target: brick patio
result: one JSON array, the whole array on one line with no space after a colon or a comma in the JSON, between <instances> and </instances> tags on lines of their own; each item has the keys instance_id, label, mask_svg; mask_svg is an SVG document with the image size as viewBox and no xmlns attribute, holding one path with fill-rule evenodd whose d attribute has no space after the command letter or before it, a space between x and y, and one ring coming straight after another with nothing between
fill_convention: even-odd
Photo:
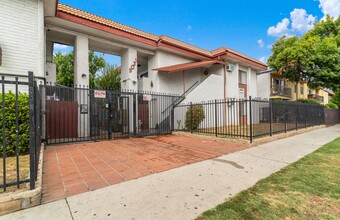
<instances>
[{"instance_id":1,"label":"brick patio","mask_svg":"<svg viewBox=\"0 0 340 220\"><path fill-rule=\"evenodd\" d=\"M248 147L209 139L189 136L167 135L168 136L151 137L95 142L80 143L54 146L48 146L45 152L44 159L43 182L43 193L42 202L45 203L111 185L159 172L165 171L170 169L216 157L247 148Z\"/></svg>"}]
</instances>

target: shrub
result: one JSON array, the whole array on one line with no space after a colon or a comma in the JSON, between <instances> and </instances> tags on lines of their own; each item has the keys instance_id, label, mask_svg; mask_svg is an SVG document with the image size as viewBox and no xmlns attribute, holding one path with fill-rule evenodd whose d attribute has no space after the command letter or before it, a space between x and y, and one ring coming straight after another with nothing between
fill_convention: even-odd
<instances>
[{"instance_id":1,"label":"shrub","mask_svg":"<svg viewBox=\"0 0 340 220\"><path fill-rule=\"evenodd\" d=\"M195 104L190 107L189 108L186 113L185 126L186 128L190 130L190 129L194 130L198 129L198 128L200 124L204 119L205 117L205 113L202 105L198 104ZM191 115L192 112L192 117Z\"/></svg>"},{"instance_id":2,"label":"shrub","mask_svg":"<svg viewBox=\"0 0 340 220\"><path fill-rule=\"evenodd\" d=\"M337 105L334 103L330 103L323 105L326 107L324 108L333 109L338 109L338 105Z\"/></svg>"},{"instance_id":3,"label":"shrub","mask_svg":"<svg viewBox=\"0 0 340 220\"><path fill-rule=\"evenodd\" d=\"M297 101L299 102L311 104L319 104L319 102L315 99L298 99Z\"/></svg>"},{"instance_id":4,"label":"shrub","mask_svg":"<svg viewBox=\"0 0 340 220\"><path fill-rule=\"evenodd\" d=\"M5 119L6 125L5 129L6 137L6 155L8 156L15 155L16 149L16 115L15 100L16 98L14 93L9 92L5 94ZM29 107L28 102L29 98L28 94L19 93L18 96L18 140L18 150L20 154L27 153L29 150ZM3 121L2 114L2 104L0 104L0 143L2 143L2 125ZM1 155L3 151L3 147L1 144L0 149ZM0 97L2 97L2 94L0 94Z\"/></svg>"}]
</instances>

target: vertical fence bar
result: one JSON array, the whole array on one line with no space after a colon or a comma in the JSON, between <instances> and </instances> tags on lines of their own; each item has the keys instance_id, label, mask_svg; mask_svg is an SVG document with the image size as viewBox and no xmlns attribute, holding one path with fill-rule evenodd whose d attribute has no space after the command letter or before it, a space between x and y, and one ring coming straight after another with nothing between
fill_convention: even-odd
<instances>
[{"instance_id":1,"label":"vertical fence bar","mask_svg":"<svg viewBox=\"0 0 340 220\"><path fill-rule=\"evenodd\" d=\"M30 188L32 191L35 187L35 137L35 122L34 103L34 96L35 98L34 89L34 83L33 72L28 72L29 84L29 130L30 138L29 142L30 148Z\"/></svg>"},{"instance_id":2,"label":"vertical fence bar","mask_svg":"<svg viewBox=\"0 0 340 220\"><path fill-rule=\"evenodd\" d=\"M217 114L217 101L215 98L215 106L214 104L215 108L215 135L217 138L217 125L218 121Z\"/></svg>"},{"instance_id":3,"label":"vertical fence bar","mask_svg":"<svg viewBox=\"0 0 340 220\"><path fill-rule=\"evenodd\" d=\"M298 129L298 117L299 109L299 105L300 104L296 103L296 132Z\"/></svg>"},{"instance_id":4,"label":"vertical fence bar","mask_svg":"<svg viewBox=\"0 0 340 220\"><path fill-rule=\"evenodd\" d=\"M285 124L284 125L285 133L287 133L287 114L288 116L287 111L287 102L286 101L282 102L284 103L284 122Z\"/></svg>"},{"instance_id":5,"label":"vertical fence bar","mask_svg":"<svg viewBox=\"0 0 340 220\"><path fill-rule=\"evenodd\" d=\"M16 164L17 182L17 188L19 188L20 175L19 162L19 151L18 147L19 143L19 120L18 103L18 77L15 77L15 105L16 125L16 131L15 129L16 135L15 145L16 147Z\"/></svg>"},{"instance_id":6,"label":"vertical fence bar","mask_svg":"<svg viewBox=\"0 0 340 220\"><path fill-rule=\"evenodd\" d=\"M250 120L250 143L254 142L253 141L253 130L252 115L252 98L253 97L249 96L249 112L250 116L249 114Z\"/></svg>"},{"instance_id":7,"label":"vertical fence bar","mask_svg":"<svg viewBox=\"0 0 340 220\"><path fill-rule=\"evenodd\" d=\"M193 106L191 101L190 104L190 132L193 133L193 128L192 130L193 123L192 119L193 121L193 115L192 117L193 111Z\"/></svg>"},{"instance_id":8,"label":"vertical fence bar","mask_svg":"<svg viewBox=\"0 0 340 220\"><path fill-rule=\"evenodd\" d=\"M269 116L270 130L270 135L271 137L273 133L272 128L272 121L273 114L272 110L273 112L272 106L272 102L273 104L272 100L269 100Z\"/></svg>"},{"instance_id":9,"label":"vertical fence bar","mask_svg":"<svg viewBox=\"0 0 340 220\"><path fill-rule=\"evenodd\" d=\"M308 108L307 107L307 103L305 106L305 128L307 128L307 123L308 111L307 113Z\"/></svg>"},{"instance_id":10,"label":"vertical fence bar","mask_svg":"<svg viewBox=\"0 0 340 220\"><path fill-rule=\"evenodd\" d=\"M4 79L5 81L5 76L1 76L2 82L2 138L3 156L2 154L3 160L3 179L4 191L6 191L6 132L5 134L6 124L5 107L5 86Z\"/></svg>"}]
</instances>

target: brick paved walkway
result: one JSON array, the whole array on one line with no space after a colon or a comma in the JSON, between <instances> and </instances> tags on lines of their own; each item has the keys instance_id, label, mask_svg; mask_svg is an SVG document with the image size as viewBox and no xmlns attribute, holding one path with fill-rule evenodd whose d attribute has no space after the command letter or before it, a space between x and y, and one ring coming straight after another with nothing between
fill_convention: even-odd
<instances>
[{"instance_id":1,"label":"brick paved walkway","mask_svg":"<svg viewBox=\"0 0 340 220\"><path fill-rule=\"evenodd\" d=\"M209 139L189 136L167 135L167 136L114 140L110 141L94 142L72 144L53 146L48 146L45 152L44 159L43 182L43 195L42 202L44 203L104 187L144 176L212 158L247 148L248 147Z\"/></svg>"}]
</instances>

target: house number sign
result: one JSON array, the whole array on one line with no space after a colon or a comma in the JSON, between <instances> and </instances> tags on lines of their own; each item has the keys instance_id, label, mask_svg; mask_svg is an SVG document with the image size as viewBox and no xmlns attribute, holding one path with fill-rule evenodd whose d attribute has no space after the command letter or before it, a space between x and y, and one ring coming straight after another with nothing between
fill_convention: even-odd
<instances>
[{"instance_id":1,"label":"house number sign","mask_svg":"<svg viewBox=\"0 0 340 220\"><path fill-rule=\"evenodd\" d=\"M134 59L136 60L134 60L132 65L131 65L129 69L129 73L131 73L135 68L137 64L137 58Z\"/></svg>"}]
</instances>

